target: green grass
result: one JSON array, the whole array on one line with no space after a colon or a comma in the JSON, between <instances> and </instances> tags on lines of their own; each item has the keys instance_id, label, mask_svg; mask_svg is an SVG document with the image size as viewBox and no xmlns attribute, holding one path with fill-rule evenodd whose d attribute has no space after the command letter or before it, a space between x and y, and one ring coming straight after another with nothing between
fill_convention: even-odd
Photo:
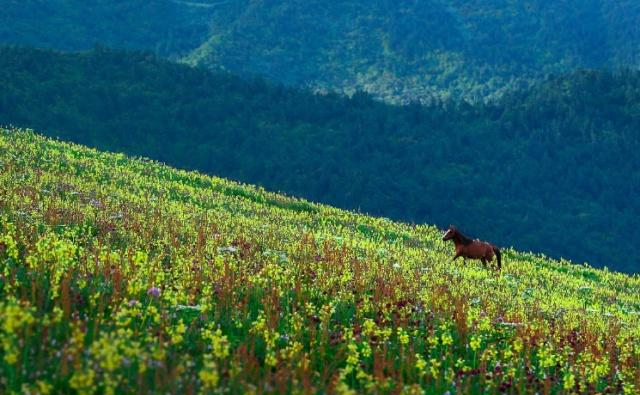
<instances>
[{"instance_id":1,"label":"green grass","mask_svg":"<svg viewBox=\"0 0 640 395\"><path fill-rule=\"evenodd\" d=\"M502 273L470 261L450 263L452 246L441 241L441 232L433 226L397 223L270 193L259 188L171 168L148 160L135 159L50 140L27 130L1 129L0 142L0 392L106 394L141 393L479 393L636 393L640 385L640 278L556 261L534 254L505 250Z\"/></svg>"}]
</instances>

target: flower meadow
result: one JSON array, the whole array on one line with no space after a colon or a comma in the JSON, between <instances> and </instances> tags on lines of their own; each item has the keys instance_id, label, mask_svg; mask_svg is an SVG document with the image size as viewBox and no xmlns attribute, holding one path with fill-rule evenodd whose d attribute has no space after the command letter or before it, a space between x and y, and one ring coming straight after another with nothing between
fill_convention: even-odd
<instances>
[{"instance_id":1,"label":"flower meadow","mask_svg":"<svg viewBox=\"0 0 640 395\"><path fill-rule=\"evenodd\" d=\"M474 394L637 393L640 388L640 278L505 249L502 271L490 270L474 261L450 263L453 246L440 241L442 234L436 227L399 223L315 204L198 173L176 170L153 161L106 153L45 138L26 130L0 129L0 394L274 394Z\"/></svg>"}]
</instances>

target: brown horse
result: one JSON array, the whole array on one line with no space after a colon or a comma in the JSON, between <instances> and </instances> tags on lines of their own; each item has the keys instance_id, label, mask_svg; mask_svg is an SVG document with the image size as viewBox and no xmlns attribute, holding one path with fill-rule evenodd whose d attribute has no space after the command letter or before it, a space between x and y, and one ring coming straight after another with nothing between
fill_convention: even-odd
<instances>
[{"instance_id":1,"label":"brown horse","mask_svg":"<svg viewBox=\"0 0 640 395\"><path fill-rule=\"evenodd\" d=\"M494 254L497 258L498 270L501 270L501 252L497 247L487 242L484 242L477 239L473 240L462 234L455 226L450 225L443 237L443 241L453 240L455 247L455 255L452 261L453 261L459 257L482 260L481 261L486 268L487 263L492 261Z\"/></svg>"}]
</instances>

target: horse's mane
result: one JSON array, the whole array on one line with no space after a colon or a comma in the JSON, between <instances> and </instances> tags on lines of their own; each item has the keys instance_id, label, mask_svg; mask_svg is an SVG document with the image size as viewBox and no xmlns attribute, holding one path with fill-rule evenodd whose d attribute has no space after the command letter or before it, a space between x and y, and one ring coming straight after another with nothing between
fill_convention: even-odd
<instances>
[{"instance_id":1,"label":"horse's mane","mask_svg":"<svg viewBox=\"0 0 640 395\"><path fill-rule=\"evenodd\" d=\"M473 241L473 240L463 234L458 230L456 228L456 234L458 238L463 245L468 245L472 243Z\"/></svg>"}]
</instances>

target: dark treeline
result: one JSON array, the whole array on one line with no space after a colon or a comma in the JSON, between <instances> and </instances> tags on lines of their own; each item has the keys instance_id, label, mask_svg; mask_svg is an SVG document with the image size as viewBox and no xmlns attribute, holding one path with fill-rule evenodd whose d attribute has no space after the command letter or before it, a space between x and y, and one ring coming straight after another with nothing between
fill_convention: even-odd
<instances>
[{"instance_id":1,"label":"dark treeline","mask_svg":"<svg viewBox=\"0 0 640 395\"><path fill-rule=\"evenodd\" d=\"M0 0L0 41L4 44L12 44L69 51L87 50L100 43L110 47L152 51L160 55L175 58L196 49L208 36L212 11L206 8L185 6L182 1L158 0L94 0L90 1L82 0ZM211 0L198 0L200 4Z\"/></svg>"},{"instance_id":2,"label":"dark treeline","mask_svg":"<svg viewBox=\"0 0 640 395\"><path fill-rule=\"evenodd\" d=\"M442 227L455 222L465 233L497 243L627 271L636 271L640 260L640 252L627 246L640 246L640 154L640 72L579 71L569 75L550 77L533 88L506 95L497 103L471 105L465 102L437 101L429 106L409 105L403 107L384 105L361 93L349 99L334 95L319 95L267 83L259 79L246 81L224 73L216 73L159 60L154 55L98 49L88 53L66 54L27 49L4 48L0 50L0 123L34 128L45 134L104 149L151 157L182 168L196 169L322 202L406 221L434 223Z\"/></svg>"}]
</instances>

